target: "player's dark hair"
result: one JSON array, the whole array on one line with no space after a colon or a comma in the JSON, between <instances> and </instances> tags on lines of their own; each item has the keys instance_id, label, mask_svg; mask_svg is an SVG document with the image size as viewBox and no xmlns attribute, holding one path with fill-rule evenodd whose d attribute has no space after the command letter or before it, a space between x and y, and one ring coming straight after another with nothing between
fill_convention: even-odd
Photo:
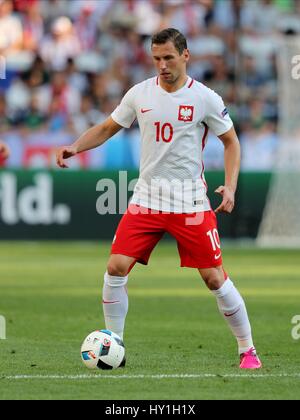
<instances>
[{"instance_id":1,"label":"player's dark hair","mask_svg":"<svg viewBox=\"0 0 300 420\"><path fill-rule=\"evenodd\" d=\"M173 28L164 29L164 30L152 36L152 47L154 43L159 45L164 44L170 41L172 42L179 53L181 56L186 48L187 50L187 41L185 37L182 33L177 30Z\"/></svg>"}]
</instances>

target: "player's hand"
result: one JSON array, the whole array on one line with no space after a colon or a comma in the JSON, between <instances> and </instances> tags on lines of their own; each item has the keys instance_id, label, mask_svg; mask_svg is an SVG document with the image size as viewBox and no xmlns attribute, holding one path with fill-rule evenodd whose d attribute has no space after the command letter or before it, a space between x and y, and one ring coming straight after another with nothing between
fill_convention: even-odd
<instances>
[{"instance_id":1,"label":"player's hand","mask_svg":"<svg viewBox=\"0 0 300 420\"><path fill-rule=\"evenodd\" d=\"M231 214L233 210L235 205L235 195L233 191L228 187L224 186L220 186L219 188L215 190L215 193L220 194L223 198L221 205L215 210L215 213L219 213L223 212Z\"/></svg>"},{"instance_id":2,"label":"player's hand","mask_svg":"<svg viewBox=\"0 0 300 420\"><path fill-rule=\"evenodd\" d=\"M68 166L65 162L65 160L75 156L78 153L76 148L72 146L68 146L70 147L62 147L57 150L56 155L56 161L58 166L63 169L68 168Z\"/></svg>"},{"instance_id":3,"label":"player's hand","mask_svg":"<svg viewBox=\"0 0 300 420\"><path fill-rule=\"evenodd\" d=\"M9 156L10 154L8 146L4 143L0 142L0 158L6 160Z\"/></svg>"}]
</instances>

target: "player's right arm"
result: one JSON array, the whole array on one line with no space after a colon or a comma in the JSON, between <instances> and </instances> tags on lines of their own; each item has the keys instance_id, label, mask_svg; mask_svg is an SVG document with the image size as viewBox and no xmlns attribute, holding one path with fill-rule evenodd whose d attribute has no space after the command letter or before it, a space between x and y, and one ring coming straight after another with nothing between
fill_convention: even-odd
<instances>
[{"instance_id":1,"label":"player's right arm","mask_svg":"<svg viewBox=\"0 0 300 420\"><path fill-rule=\"evenodd\" d=\"M85 151L93 149L98 147L105 143L108 139L112 137L123 128L122 126L117 123L110 117L102 123L93 127L87 131L75 142L70 146L66 146L62 147L57 150L56 157L57 165L61 168L68 168L67 163L66 165L65 160Z\"/></svg>"},{"instance_id":2,"label":"player's right arm","mask_svg":"<svg viewBox=\"0 0 300 420\"><path fill-rule=\"evenodd\" d=\"M10 153L9 150L8 146L4 143L0 141L0 158L6 160L9 156Z\"/></svg>"}]
</instances>

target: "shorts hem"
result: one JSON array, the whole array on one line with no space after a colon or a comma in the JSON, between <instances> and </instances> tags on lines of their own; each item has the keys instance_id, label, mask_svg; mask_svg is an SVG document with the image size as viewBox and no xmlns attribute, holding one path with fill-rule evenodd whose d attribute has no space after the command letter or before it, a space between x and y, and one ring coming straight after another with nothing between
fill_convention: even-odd
<instances>
[{"instance_id":1,"label":"shorts hem","mask_svg":"<svg viewBox=\"0 0 300 420\"><path fill-rule=\"evenodd\" d=\"M140 257L138 257L135 255L129 255L129 253L127 251L125 252L121 250L114 250L112 251L111 251L110 255L117 255L115 254L121 255L132 258L136 259L136 262L141 264L144 265L148 265L149 261L149 259L147 260Z\"/></svg>"},{"instance_id":2,"label":"shorts hem","mask_svg":"<svg viewBox=\"0 0 300 420\"><path fill-rule=\"evenodd\" d=\"M202 269L206 269L222 267L223 266L223 262L213 265L211 264L203 264L189 263L191 264L185 263L181 263L180 267L183 268L189 268Z\"/></svg>"}]
</instances>

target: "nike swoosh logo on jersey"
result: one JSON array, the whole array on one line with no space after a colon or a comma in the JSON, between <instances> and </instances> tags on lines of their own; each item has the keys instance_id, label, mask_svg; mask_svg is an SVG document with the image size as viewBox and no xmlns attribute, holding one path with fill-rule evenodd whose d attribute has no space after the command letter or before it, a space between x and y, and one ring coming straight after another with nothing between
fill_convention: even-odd
<instances>
[{"instance_id":1,"label":"nike swoosh logo on jersey","mask_svg":"<svg viewBox=\"0 0 300 420\"><path fill-rule=\"evenodd\" d=\"M219 254L214 256L215 260L219 259L220 258L222 254L221 253Z\"/></svg>"},{"instance_id":2,"label":"nike swoosh logo on jersey","mask_svg":"<svg viewBox=\"0 0 300 420\"><path fill-rule=\"evenodd\" d=\"M141 109L141 113L146 113L152 111L152 109Z\"/></svg>"}]
</instances>

